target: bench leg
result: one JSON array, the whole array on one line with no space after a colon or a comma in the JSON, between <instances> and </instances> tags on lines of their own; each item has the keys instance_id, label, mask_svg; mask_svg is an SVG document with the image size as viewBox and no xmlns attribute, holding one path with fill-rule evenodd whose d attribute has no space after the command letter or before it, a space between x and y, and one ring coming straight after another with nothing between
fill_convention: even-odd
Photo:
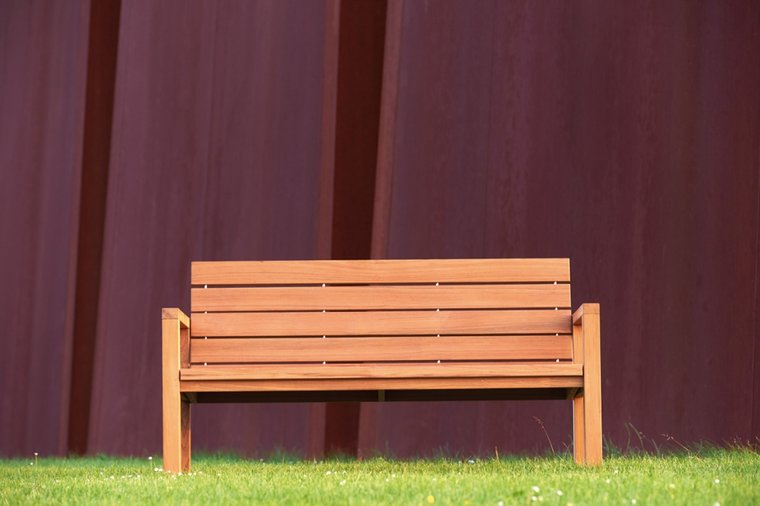
<instances>
[{"instance_id":1,"label":"bench leg","mask_svg":"<svg viewBox=\"0 0 760 506\"><path fill-rule=\"evenodd\" d=\"M586 463L585 429L584 418L584 410L585 400L583 396L573 398L573 449L574 459L576 463L582 465Z\"/></svg>"},{"instance_id":2,"label":"bench leg","mask_svg":"<svg viewBox=\"0 0 760 506\"><path fill-rule=\"evenodd\" d=\"M598 465L602 463L602 424L601 401L601 391L597 377L596 379L597 386L588 385L588 390L584 392L583 402L583 418L585 454L585 464L590 465Z\"/></svg>"},{"instance_id":3,"label":"bench leg","mask_svg":"<svg viewBox=\"0 0 760 506\"><path fill-rule=\"evenodd\" d=\"M600 318L598 305L584 304L584 311L581 321L574 324L573 329L574 357L578 361L583 363L583 388L579 395L573 399L574 441L574 458L577 464L592 465L598 465L602 463L602 406L601 383L600 334Z\"/></svg>"},{"instance_id":4,"label":"bench leg","mask_svg":"<svg viewBox=\"0 0 760 506\"><path fill-rule=\"evenodd\" d=\"M191 435L190 412L190 403L180 399L178 391L176 397L172 395L168 399L165 392L164 397L163 426L163 467L165 471L173 473L189 472L191 463Z\"/></svg>"},{"instance_id":5,"label":"bench leg","mask_svg":"<svg viewBox=\"0 0 760 506\"><path fill-rule=\"evenodd\" d=\"M190 471L191 465L191 432L190 403L182 400L181 407L181 455L182 471L186 473Z\"/></svg>"},{"instance_id":6,"label":"bench leg","mask_svg":"<svg viewBox=\"0 0 760 506\"><path fill-rule=\"evenodd\" d=\"M163 409L163 469L169 473L189 472L191 463L191 441L190 402L182 397L180 390L179 372L182 354L181 343L189 339L189 328L181 326L179 319L174 318L162 318L162 387Z\"/></svg>"},{"instance_id":7,"label":"bench leg","mask_svg":"<svg viewBox=\"0 0 760 506\"><path fill-rule=\"evenodd\" d=\"M584 394L573 399L573 434L574 442L573 449L574 459L577 464L586 465L597 465L602 463L602 450L603 446L601 422L601 411L599 402L590 402Z\"/></svg>"}]
</instances>

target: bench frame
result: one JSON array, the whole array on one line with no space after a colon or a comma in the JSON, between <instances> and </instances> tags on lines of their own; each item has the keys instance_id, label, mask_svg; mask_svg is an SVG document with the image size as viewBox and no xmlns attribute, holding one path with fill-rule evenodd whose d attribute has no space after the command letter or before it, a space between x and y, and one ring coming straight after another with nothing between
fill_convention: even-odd
<instances>
[{"instance_id":1,"label":"bench frame","mask_svg":"<svg viewBox=\"0 0 760 506\"><path fill-rule=\"evenodd\" d=\"M242 372L236 377L225 376L217 378L208 374L192 376L190 349L191 343L191 319L178 308L163 308L162 313L163 462L164 470L172 473L189 472L191 460L191 437L190 404L198 402L300 402L426 400L551 399L564 398L573 400L573 453L575 462L582 465L599 465L602 461L601 360L600 355L600 304L587 304L580 306L572 315L572 362L565 364L510 366L515 374L487 381L463 367L461 377L449 378L451 385L442 389L439 377L435 387L426 386L422 379L409 380L384 377L361 379L358 387L342 388L347 380L336 378L331 385L329 378L321 377L313 382L288 380L287 374L279 382L275 379L264 392L250 386L256 381Z\"/></svg>"}]
</instances>

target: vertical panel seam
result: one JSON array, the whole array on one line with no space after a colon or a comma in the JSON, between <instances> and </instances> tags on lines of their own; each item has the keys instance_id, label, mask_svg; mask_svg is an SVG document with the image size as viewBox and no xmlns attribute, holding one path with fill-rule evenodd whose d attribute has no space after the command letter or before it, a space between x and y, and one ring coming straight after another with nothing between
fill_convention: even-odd
<instances>
[{"instance_id":1,"label":"vertical panel seam","mask_svg":"<svg viewBox=\"0 0 760 506\"><path fill-rule=\"evenodd\" d=\"M77 453L86 453L88 446L96 360L99 303L101 290L110 172L112 154L116 82L121 14L121 0L113 0L109 2L92 2L90 6L87 48L83 136L78 207L78 223L73 295L73 314L68 404L67 451Z\"/></svg>"},{"instance_id":2,"label":"vertical panel seam","mask_svg":"<svg viewBox=\"0 0 760 506\"><path fill-rule=\"evenodd\" d=\"M316 224L317 234L316 238L317 248L317 257L321 259L329 259L332 254L334 202L335 162L338 70L340 45L340 19L341 5L340 1L325 0L325 28L323 49L322 76L322 96L320 162L320 171L318 213Z\"/></svg>"},{"instance_id":3,"label":"vertical panel seam","mask_svg":"<svg viewBox=\"0 0 760 506\"><path fill-rule=\"evenodd\" d=\"M83 72L82 81L85 85L81 90L81 108L78 127L81 131L82 136L75 162L78 171L72 176L74 192L72 199L73 203L69 218L70 236L68 243L68 257L66 273L66 281L64 337L60 391L61 393L59 411L59 433L57 439L57 451L62 454L68 451L69 412L70 408L71 380L73 364L74 329L77 270L79 243L78 239L80 226L82 171L84 159L84 133L86 102L86 87L88 55L83 52L83 60L81 68ZM89 48L89 42L90 32L88 27L87 33L83 35L84 48ZM87 5L87 13L82 15L89 24L91 5Z\"/></svg>"},{"instance_id":4,"label":"vertical panel seam","mask_svg":"<svg viewBox=\"0 0 760 506\"><path fill-rule=\"evenodd\" d=\"M378 139L374 207L373 212L371 248L371 258L387 258L390 240L389 232L392 213L393 169L397 133L398 97L400 82L400 48L403 37L403 18L404 0L389 0L386 14L385 43L383 61L381 98L380 103L380 119Z\"/></svg>"}]
</instances>

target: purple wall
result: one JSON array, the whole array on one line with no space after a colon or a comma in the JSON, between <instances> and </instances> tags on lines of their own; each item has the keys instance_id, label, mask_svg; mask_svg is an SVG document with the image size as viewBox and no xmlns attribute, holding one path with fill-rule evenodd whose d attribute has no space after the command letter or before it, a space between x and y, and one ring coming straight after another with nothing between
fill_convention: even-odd
<instances>
[{"instance_id":1,"label":"purple wall","mask_svg":"<svg viewBox=\"0 0 760 506\"><path fill-rule=\"evenodd\" d=\"M0 336L0 455L64 452L66 447L75 275L87 56L87 30L89 7L85 2L29 2L19 0L0 3L0 186L0 305L3 324Z\"/></svg>"},{"instance_id":2,"label":"purple wall","mask_svg":"<svg viewBox=\"0 0 760 506\"><path fill-rule=\"evenodd\" d=\"M190 260L327 258L366 255L394 258L570 256L575 304L601 302L605 435L625 449L629 423L661 445L670 434L682 442L749 440L760 437L760 354L757 325L760 254L760 6L753 2L660 2L649 5L605 2L393 1L374 3L247 1L233 2L111 0L111 14L83 2L3 2L0 7L0 226L4 354L0 355L0 455L77 451L140 454L160 452L160 307L188 307ZM278 448L318 456L327 448L356 448L362 456L381 451L404 456L449 452L488 454L549 449L539 418L556 449L570 443L571 420L569 402L362 404L357 416L321 405L203 405L194 407L194 448L264 455ZM92 50L111 33L108 23L119 23L112 53ZM106 145L109 149L101 165L81 152ZM88 179L100 175L105 182L102 191ZM103 111L103 95L113 103Z\"/></svg>"}]
</instances>

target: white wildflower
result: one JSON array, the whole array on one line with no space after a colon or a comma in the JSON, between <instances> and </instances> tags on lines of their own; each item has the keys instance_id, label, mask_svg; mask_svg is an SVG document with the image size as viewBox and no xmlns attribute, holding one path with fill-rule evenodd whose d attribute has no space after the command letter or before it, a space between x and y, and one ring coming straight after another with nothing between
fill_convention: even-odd
<instances>
[{"instance_id":1,"label":"white wildflower","mask_svg":"<svg viewBox=\"0 0 760 506\"><path fill-rule=\"evenodd\" d=\"M540 492L540 488L539 487L534 485L530 488L535 492Z\"/></svg>"},{"instance_id":2,"label":"white wildflower","mask_svg":"<svg viewBox=\"0 0 760 506\"><path fill-rule=\"evenodd\" d=\"M339 484L341 486L345 485L346 484L346 480L341 480Z\"/></svg>"}]
</instances>

